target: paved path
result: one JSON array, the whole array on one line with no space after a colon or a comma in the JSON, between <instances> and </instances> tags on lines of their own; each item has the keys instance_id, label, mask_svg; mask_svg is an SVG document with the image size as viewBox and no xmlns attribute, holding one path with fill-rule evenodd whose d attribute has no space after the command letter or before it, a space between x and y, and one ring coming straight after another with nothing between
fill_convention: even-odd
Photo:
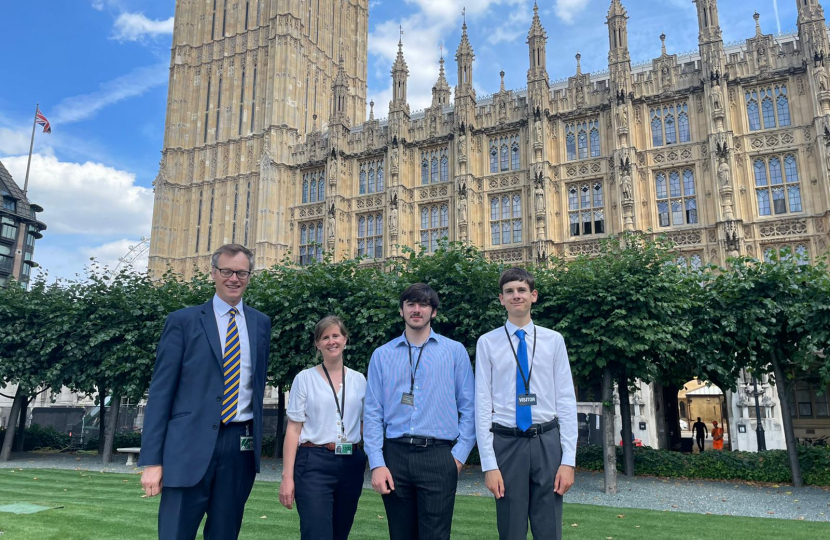
<instances>
[{"instance_id":1,"label":"paved path","mask_svg":"<svg viewBox=\"0 0 830 540\"><path fill-rule=\"evenodd\" d=\"M566 496L566 502L571 503L694 513L805 520L830 522L830 489L810 487L795 489L790 486L757 486L740 483L693 480L669 480L646 477L627 478L618 476L618 495L605 495L602 491L602 473L578 471L575 485ZM141 469L126 466L126 456L116 455L114 463L104 468L98 456L86 455L26 453L13 455L13 461L0 464L0 468L49 468L137 474ZM491 496L484 485L482 473L478 467L465 467L460 476L458 494L478 496ZM263 463L263 470L257 481L271 482L278 481L281 474L281 460L266 459ZM370 488L368 472L365 487Z\"/></svg>"}]
</instances>

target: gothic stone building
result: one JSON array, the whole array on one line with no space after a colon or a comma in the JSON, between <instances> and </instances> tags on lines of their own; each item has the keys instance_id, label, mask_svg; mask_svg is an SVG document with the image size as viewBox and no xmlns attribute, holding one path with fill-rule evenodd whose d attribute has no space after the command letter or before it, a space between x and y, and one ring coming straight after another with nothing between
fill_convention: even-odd
<instances>
[{"instance_id":1,"label":"gothic stone building","mask_svg":"<svg viewBox=\"0 0 830 540\"><path fill-rule=\"evenodd\" d=\"M364 119L367 80L368 0L307 2L303 0L177 0L163 153L156 185L149 269L157 274L170 267L186 276L209 267L209 253L225 242L243 243L255 251L257 268L269 267L287 257L303 265L329 251L335 260L359 256L380 260L401 254L401 245L435 250L443 238L474 243L491 259L519 263L598 252L600 238L627 230L666 234L677 246L679 261L688 265L722 264L729 255L764 257L786 248L807 261L827 251L830 178L830 80L825 60L830 51L823 9L817 0L797 0L797 32L783 37L763 33L756 13L756 34L739 43L723 43L716 0L696 0L699 50L687 55L669 54L664 35L661 56L633 65L628 50L628 15L619 0L612 0L608 12L608 71L583 73L576 55L575 74L553 82L546 68L547 37L535 7L528 35L527 87L479 97L474 90L474 53L465 22L456 54L457 85L451 90L441 61L430 107L413 113L407 101L408 70L401 42L391 72L393 93L386 120Z\"/></svg>"}]
</instances>

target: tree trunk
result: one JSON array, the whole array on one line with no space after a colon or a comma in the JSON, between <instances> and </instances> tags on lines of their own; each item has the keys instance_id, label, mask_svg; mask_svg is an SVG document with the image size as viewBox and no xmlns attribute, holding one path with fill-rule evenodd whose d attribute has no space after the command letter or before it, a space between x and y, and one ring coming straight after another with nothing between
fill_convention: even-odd
<instances>
[{"instance_id":1,"label":"tree trunk","mask_svg":"<svg viewBox=\"0 0 830 540\"><path fill-rule=\"evenodd\" d=\"M104 451L104 432L106 424L106 410L105 403L106 391L105 384L99 382L98 389L99 411L99 426L98 449L98 455L103 455ZM81 433L83 437L85 434Z\"/></svg>"},{"instance_id":2,"label":"tree trunk","mask_svg":"<svg viewBox=\"0 0 830 540\"><path fill-rule=\"evenodd\" d=\"M278 400L278 407L277 430L275 448L275 458L283 458L282 453L285 429L285 395L284 390L280 385L279 389Z\"/></svg>"},{"instance_id":3,"label":"tree trunk","mask_svg":"<svg viewBox=\"0 0 830 540\"><path fill-rule=\"evenodd\" d=\"M14 452L24 452L24 441L28 411L29 397L28 395L23 397L21 404L21 409L19 415L18 428L15 437L13 448Z\"/></svg>"},{"instance_id":4,"label":"tree trunk","mask_svg":"<svg viewBox=\"0 0 830 540\"><path fill-rule=\"evenodd\" d=\"M631 422L631 411L629 397L628 381L626 376L622 375L618 381L618 391L620 402L620 407L622 430L622 441L624 461L624 474L630 477L634 476L634 461Z\"/></svg>"},{"instance_id":5,"label":"tree trunk","mask_svg":"<svg viewBox=\"0 0 830 540\"><path fill-rule=\"evenodd\" d=\"M110 403L109 419L108 417L104 440L105 440L103 455L103 464L109 464L112 460L114 438L117 430L117 422L120 405L120 396L113 394Z\"/></svg>"},{"instance_id":6,"label":"tree trunk","mask_svg":"<svg viewBox=\"0 0 830 540\"><path fill-rule=\"evenodd\" d=\"M616 455L614 427L613 384L613 377L609 368L607 366L603 372L602 398L602 415L604 427L603 438L604 485L604 492L607 494L617 494L617 476Z\"/></svg>"},{"instance_id":7,"label":"tree trunk","mask_svg":"<svg viewBox=\"0 0 830 540\"><path fill-rule=\"evenodd\" d=\"M794 428L790 414L790 397L786 387L786 380L779 361L779 351L773 350L770 354L774 371L775 379L775 384L781 405L781 415L783 423L785 438L792 476L793 486L799 488L803 486L800 464L798 458L798 453L797 442L794 433ZM761 417L756 420L761 423Z\"/></svg>"},{"instance_id":8,"label":"tree trunk","mask_svg":"<svg viewBox=\"0 0 830 540\"><path fill-rule=\"evenodd\" d=\"M18 418L23 402L27 399L27 395L21 386L18 386L13 403L2 447L0 451L0 462L4 462L9 461Z\"/></svg>"},{"instance_id":9,"label":"tree trunk","mask_svg":"<svg viewBox=\"0 0 830 540\"><path fill-rule=\"evenodd\" d=\"M728 390L723 390L721 406L722 415L721 424L725 424L727 428L724 428L724 432L728 437L728 446L725 446L727 450L732 451L732 444L734 439L733 434L733 426L731 420L730 420L731 394ZM726 386L718 386L722 389Z\"/></svg>"}]
</instances>

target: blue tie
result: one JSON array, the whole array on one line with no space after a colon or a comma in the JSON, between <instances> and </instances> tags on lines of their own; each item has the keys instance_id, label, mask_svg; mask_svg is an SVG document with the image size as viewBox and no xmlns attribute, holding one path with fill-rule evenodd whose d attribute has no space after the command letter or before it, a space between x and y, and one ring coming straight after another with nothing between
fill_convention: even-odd
<instances>
[{"instance_id":1,"label":"blue tie","mask_svg":"<svg viewBox=\"0 0 830 540\"><path fill-rule=\"evenodd\" d=\"M526 332L519 328L514 334L519 338L518 352L517 354L521 371L517 365L516 380L517 397L516 404L516 421L517 427L525 432L532 424L532 415L530 406L519 406L518 401L518 396L527 394L530 390L525 388L524 379L522 375L522 370L527 377L529 374L527 344L525 340Z\"/></svg>"}]
</instances>

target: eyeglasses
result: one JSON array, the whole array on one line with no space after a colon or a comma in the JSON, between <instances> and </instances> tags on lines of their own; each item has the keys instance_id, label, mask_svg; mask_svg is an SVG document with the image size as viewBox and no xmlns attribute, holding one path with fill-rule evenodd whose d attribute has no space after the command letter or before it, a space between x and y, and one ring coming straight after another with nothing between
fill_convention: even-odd
<instances>
[{"instance_id":1,"label":"eyeglasses","mask_svg":"<svg viewBox=\"0 0 830 540\"><path fill-rule=\"evenodd\" d=\"M221 268L214 266L221 276L225 278L229 278L235 274L240 280L244 280L249 278L251 274L251 271L241 270L236 270L236 271L226 268Z\"/></svg>"}]
</instances>

